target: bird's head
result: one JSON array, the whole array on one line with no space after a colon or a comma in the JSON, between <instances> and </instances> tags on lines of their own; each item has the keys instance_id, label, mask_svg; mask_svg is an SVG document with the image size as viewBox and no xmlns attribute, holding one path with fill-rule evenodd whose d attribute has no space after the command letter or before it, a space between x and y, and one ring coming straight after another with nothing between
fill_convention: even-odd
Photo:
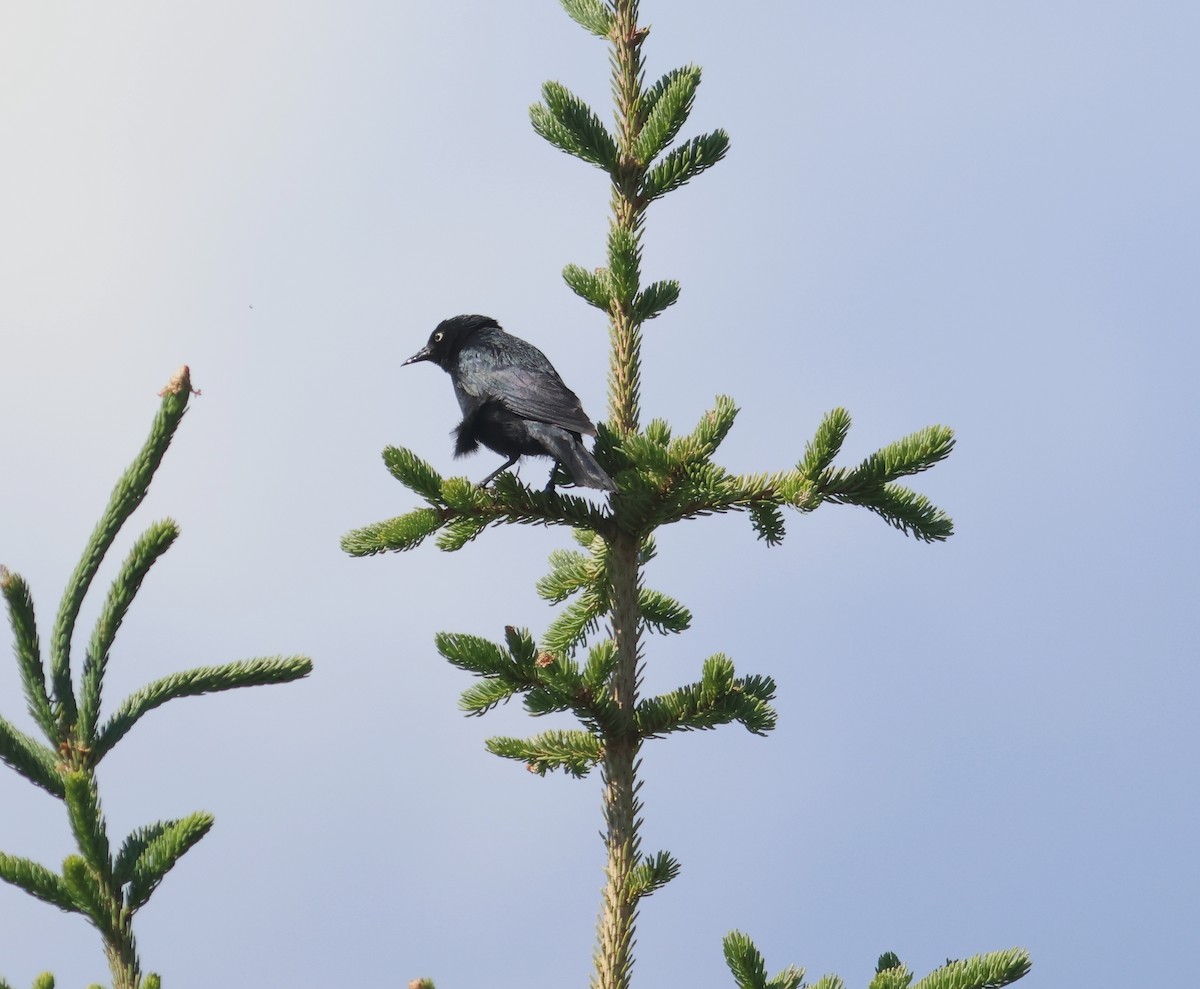
<instances>
[{"instance_id":1,"label":"bird's head","mask_svg":"<svg viewBox=\"0 0 1200 989\"><path fill-rule=\"evenodd\" d=\"M425 361L430 361L447 370L451 361L474 334L483 329L501 329L496 320L490 317L479 315L460 315L441 321L432 333L426 345L414 355L405 361L404 365Z\"/></svg>"}]
</instances>

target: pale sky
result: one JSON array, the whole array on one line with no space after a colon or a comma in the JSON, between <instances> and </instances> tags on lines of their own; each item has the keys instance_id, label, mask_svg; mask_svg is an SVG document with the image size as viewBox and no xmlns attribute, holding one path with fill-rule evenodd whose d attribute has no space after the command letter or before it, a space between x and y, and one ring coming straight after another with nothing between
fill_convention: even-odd
<instances>
[{"instance_id":1,"label":"pale sky","mask_svg":"<svg viewBox=\"0 0 1200 989\"><path fill-rule=\"evenodd\" d=\"M690 633L647 641L647 691L689 683L714 651L778 680L779 729L763 740L734 727L649 743L644 754L645 851L672 850L683 874L642 905L634 985L732 986L719 941L733 927L752 935L773 971L793 963L864 986L881 951L893 950L921 975L948 958L1022 944L1035 959L1028 987L1169 985L1191 976L1200 906L1196 460L1200 237L1199 7L1181 2L722 3L643 0L649 78L689 61L705 69L689 135L720 126L733 138L729 159L651 210L644 273L682 281L682 301L645 329L643 412L687 429L724 392L743 410L718 459L736 471L790 467L826 411L841 404L855 417L842 464L932 422L957 429L956 453L915 483L956 519L949 544L920 545L863 510L830 506L790 521L784 546L767 550L741 517L700 520L664 532L648 580L694 610ZM63 586L115 482L145 438L163 383L184 362L201 388L147 500L113 551L79 627L85 640L116 564L152 519L177 518L183 536L149 577L117 641L107 703L170 671L260 655L308 653L317 666L309 681L174 703L148 716L102 765L101 792L115 842L137 825L205 809L217 817L213 832L182 860L137 919L143 962L173 989L219 986L387 986L430 975L443 989L586 984L602 875L600 780L540 779L483 751L486 737L543 730L515 704L478 721L461 717L456 698L473 681L435 654L440 629L501 637L506 623L542 631L553 615L532 586L566 533L505 527L464 548L352 561L337 546L344 531L418 506L379 461L384 445L406 445L444 471L481 478L500 463L492 454L451 460L457 409L448 379L433 366L399 367L445 315L482 311L543 349L595 419L605 416L605 322L561 284L564 263L602 264L608 193L603 175L542 143L526 118L544 79L559 79L610 117L606 51L548 0L482 4L215 2L8 5L0 32L0 561L31 582L45 639ZM0 887L0 974L19 987L50 968L64 987L109 980L98 937L84 921ZM0 850L56 866L73 850L62 805L0 766ZM0 647L0 712L32 732L8 646ZM540 484L548 465L531 461L521 476Z\"/></svg>"}]
</instances>

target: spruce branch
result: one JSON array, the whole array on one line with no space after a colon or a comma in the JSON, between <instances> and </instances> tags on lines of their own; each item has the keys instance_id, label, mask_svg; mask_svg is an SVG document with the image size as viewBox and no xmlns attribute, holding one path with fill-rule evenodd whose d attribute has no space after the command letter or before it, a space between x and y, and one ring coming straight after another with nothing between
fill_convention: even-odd
<instances>
[{"instance_id":1,"label":"spruce branch","mask_svg":"<svg viewBox=\"0 0 1200 989\"><path fill-rule=\"evenodd\" d=\"M21 576L0 565L0 591L5 599L14 638L14 647L29 711L48 739L55 744L59 741L58 729L47 689L45 670L42 660L33 601L27 584Z\"/></svg>"},{"instance_id":2,"label":"spruce branch","mask_svg":"<svg viewBox=\"0 0 1200 989\"><path fill-rule=\"evenodd\" d=\"M555 491L537 491L523 485L511 471L501 475L486 489L460 477L440 480L440 489L434 489L434 474L424 474L420 461L408 451L392 447L389 464L402 466L402 472L419 492L428 497L434 507L420 508L401 516L353 530L342 537L341 548L351 556L367 556L379 553L413 549L434 533L444 528L437 541L442 549L452 551L459 549L477 536L490 524L530 523L565 526L603 532L611 530L611 520L605 509L583 498Z\"/></svg>"},{"instance_id":3,"label":"spruce branch","mask_svg":"<svg viewBox=\"0 0 1200 989\"><path fill-rule=\"evenodd\" d=\"M135 543L113 583L96 624L85 660L82 675L77 736L81 744L87 745L94 741L102 696L103 678L115 637L143 580L156 561L168 550L180 533L174 520L167 519L154 524Z\"/></svg>"},{"instance_id":4,"label":"spruce branch","mask_svg":"<svg viewBox=\"0 0 1200 989\"><path fill-rule=\"evenodd\" d=\"M552 603L560 603L576 593L586 588L597 590L598 580L603 578L603 569L596 565L594 557L590 558L581 553L567 550L554 550L550 556L551 571L537 582L537 590L540 596Z\"/></svg>"},{"instance_id":5,"label":"spruce branch","mask_svg":"<svg viewBox=\"0 0 1200 989\"><path fill-rule=\"evenodd\" d=\"M1030 970L1029 955L1022 949L1013 949L980 955L961 961L950 961L913 985L913 974L894 953L888 952L880 957L868 989L935 989L997 989L1017 981ZM764 959L749 937L741 932L732 930L723 941L726 960L739 989L797 989L803 981L804 970L790 966L771 979L766 979ZM811 989L845 989L843 980L831 973L811 985Z\"/></svg>"},{"instance_id":6,"label":"spruce branch","mask_svg":"<svg viewBox=\"0 0 1200 989\"><path fill-rule=\"evenodd\" d=\"M581 679L584 689L594 693L599 691L610 679L617 658L615 644L612 639L605 639L594 646L590 650L587 662L581 671Z\"/></svg>"},{"instance_id":7,"label":"spruce branch","mask_svg":"<svg viewBox=\"0 0 1200 989\"><path fill-rule=\"evenodd\" d=\"M717 395L714 407L703 415L694 429L689 435L670 441L668 451L673 464L681 466L703 463L710 459L727 436L735 421L739 410L731 398L723 395Z\"/></svg>"},{"instance_id":8,"label":"spruce branch","mask_svg":"<svg viewBox=\"0 0 1200 989\"><path fill-rule=\"evenodd\" d=\"M78 847L89 866L103 883L110 882L112 877L112 864L106 826L100 806L99 796L94 776L89 772L76 771L65 775L65 801L72 831Z\"/></svg>"},{"instance_id":9,"label":"spruce branch","mask_svg":"<svg viewBox=\"0 0 1200 989\"><path fill-rule=\"evenodd\" d=\"M909 989L914 977L913 973L903 965L899 963L897 958L897 963L886 967L878 968L874 976L868 985L868 989Z\"/></svg>"},{"instance_id":10,"label":"spruce branch","mask_svg":"<svg viewBox=\"0 0 1200 989\"><path fill-rule=\"evenodd\" d=\"M50 973L46 972L36 976L32 984L32 989L55 989L55 981L54 976ZM13 989L10 983L0 977L0 989ZM103 989L103 987L93 985L88 987L88 989Z\"/></svg>"},{"instance_id":11,"label":"spruce branch","mask_svg":"<svg viewBox=\"0 0 1200 989\"><path fill-rule=\"evenodd\" d=\"M638 227L613 226L610 230L607 247L609 264L609 277L614 297L622 304L634 299L639 288L641 261L641 247Z\"/></svg>"},{"instance_id":12,"label":"spruce branch","mask_svg":"<svg viewBox=\"0 0 1200 989\"><path fill-rule=\"evenodd\" d=\"M605 609L605 602L594 593L585 592L575 601L562 610L546 630L541 640L541 646L546 652L566 656L572 655L597 628L599 620Z\"/></svg>"},{"instance_id":13,"label":"spruce branch","mask_svg":"<svg viewBox=\"0 0 1200 989\"><path fill-rule=\"evenodd\" d=\"M601 268L590 271L578 265L569 264L564 267L562 274L565 281L575 294L594 307L607 312L612 300L612 283L607 269Z\"/></svg>"},{"instance_id":14,"label":"spruce branch","mask_svg":"<svg viewBox=\"0 0 1200 989\"><path fill-rule=\"evenodd\" d=\"M530 115L535 131L554 146L567 153L612 172L616 171L619 155L616 142L595 113L581 100L557 82L546 82L542 90L544 103L532 105Z\"/></svg>"},{"instance_id":15,"label":"spruce branch","mask_svg":"<svg viewBox=\"0 0 1200 989\"><path fill-rule=\"evenodd\" d=\"M804 456L798 467L799 472L807 479L816 482L841 450L851 425L850 414L844 409L839 407L826 414L819 426L813 438L806 447Z\"/></svg>"},{"instance_id":16,"label":"spruce branch","mask_svg":"<svg viewBox=\"0 0 1200 989\"><path fill-rule=\"evenodd\" d=\"M91 764L96 765L142 716L170 700L245 687L285 683L306 677L312 670L312 660L301 656L250 659L217 666L203 667L177 673L152 682L126 698L98 733L92 749Z\"/></svg>"},{"instance_id":17,"label":"spruce branch","mask_svg":"<svg viewBox=\"0 0 1200 989\"><path fill-rule=\"evenodd\" d=\"M128 883L132 875L133 866L149 844L176 822L169 819L137 828L127 836L115 858L112 871L115 885L120 888Z\"/></svg>"},{"instance_id":18,"label":"spruce branch","mask_svg":"<svg viewBox=\"0 0 1200 989\"><path fill-rule=\"evenodd\" d=\"M129 697L97 732L105 676L114 640L148 571L178 537L178 527L169 519L155 523L137 539L111 585L90 638L77 689L73 681L70 645L81 604L105 555L123 525L141 501L183 415L192 388L184 366L161 394L163 401L141 453L121 477L64 594L51 639L49 688L41 658L32 600L22 578L0 567L0 588L7 602L17 658L30 710L54 748L37 743L0 717L0 758L36 784L63 800L78 851L64 859L61 877L28 860L0 854L0 877L58 908L85 915L102 935L115 989L158 989L161 981L154 974L142 978L131 924L133 915L173 865L212 825L211 815L200 814L135 830L113 860L94 767L143 714L173 698L249 685L288 681L306 675L312 667L308 658L262 659L183 672L155 681ZM48 974L35 984L49 987L54 981Z\"/></svg>"},{"instance_id":19,"label":"spruce branch","mask_svg":"<svg viewBox=\"0 0 1200 989\"><path fill-rule=\"evenodd\" d=\"M454 552L459 550L479 536L489 524L486 520L472 517L460 517L448 522L439 533L435 541L437 546L445 552Z\"/></svg>"},{"instance_id":20,"label":"spruce branch","mask_svg":"<svg viewBox=\"0 0 1200 989\"><path fill-rule=\"evenodd\" d=\"M525 682L530 671L522 669L513 656L494 643L481 637L467 634L442 632L437 634L435 641L438 652L453 665L479 676L517 677L517 683Z\"/></svg>"},{"instance_id":21,"label":"spruce branch","mask_svg":"<svg viewBox=\"0 0 1200 989\"><path fill-rule=\"evenodd\" d=\"M691 624L691 613L687 608L677 601L661 592L648 588L642 588L639 594L639 603L643 622L651 630L662 634L679 633L687 630Z\"/></svg>"},{"instance_id":22,"label":"spruce branch","mask_svg":"<svg viewBox=\"0 0 1200 989\"><path fill-rule=\"evenodd\" d=\"M677 876L680 870L680 863L668 852L660 851L652 857L643 857L630 873L628 892L631 898L636 899L647 897L663 887Z\"/></svg>"},{"instance_id":23,"label":"spruce branch","mask_svg":"<svg viewBox=\"0 0 1200 989\"><path fill-rule=\"evenodd\" d=\"M19 730L4 718L0 716L0 759L31 782L57 797L64 796L64 783L59 770L57 753Z\"/></svg>"},{"instance_id":24,"label":"spruce branch","mask_svg":"<svg viewBox=\"0 0 1200 989\"><path fill-rule=\"evenodd\" d=\"M114 488L108 506L88 541L81 559L69 581L54 626L51 643L51 677L55 700L58 705L60 723L70 725L75 723L77 705L71 681L70 654L71 640L80 607L98 568L121 527L141 502L185 412L192 391L189 368L182 366L161 393L162 402L148 438L141 451Z\"/></svg>"},{"instance_id":25,"label":"spruce branch","mask_svg":"<svg viewBox=\"0 0 1200 989\"><path fill-rule=\"evenodd\" d=\"M639 190L639 199L643 204L647 204L675 190L719 162L726 154L730 144L728 134L723 130L719 129L708 134L696 137L668 153L662 161L647 172Z\"/></svg>"},{"instance_id":26,"label":"spruce branch","mask_svg":"<svg viewBox=\"0 0 1200 989\"><path fill-rule=\"evenodd\" d=\"M975 956L964 960L953 961L932 972L916 983L913 989L997 989L1017 981L1031 970L1029 953L1019 947Z\"/></svg>"},{"instance_id":27,"label":"spruce branch","mask_svg":"<svg viewBox=\"0 0 1200 989\"><path fill-rule=\"evenodd\" d=\"M118 912L120 907L108 897L97 874L81 856L69 854L63 862L63 882L69 891L76 910L88 917L106 941L106 947L120 939Z\"/></svg>"},{"instance_id":28,"label":"spruce branch","mask_svg":"<svg viewBox=\"0 0 1200 989\"><path fill-rule=\"evenodd\" d=\"M591 33L601 38L608 37L612 30L614 18L611 9L599 0L560 0L564 9L573 20Z\"/></svg>"},{"instance_id":29,"label":"spruce branch","mask_svg":"<svg viewBox=\"0 0 1200 989\"><path fill-rule=\"evenodd\" d=\"M862 492L874 490L901 477L918 473L928 469L948 456L954 447L954 436L951 430L942 426L932 426L905 437L883 448L865 459L857 468L832 471L824 481L823 488L833 494L849 496Z\"/></svg>"},{"instance_id":30,"label":"spruce branch","mask_svg":"<svg viewBox=\"0 0 1200 989\"><path fill-rule=\"evenodd\" d=\"M40 900L67 912L80 912L80 909L63 879L47 868L30 860L0 853L0 879L22 890Z\"/></svg>"},{"instance_id":31,"label":"spruce branch","mask_svg":"<svg viewBox=\"0 0 1200 989\"><path fill-rule=\"evenodd\" d=\"M733 662L721 653L705 660L701 681L640 702L637 708L637 728L643 738L657 737L673 732L709 729L736 721L740 722L752 733L762 735L775 728L777 714L769 702L774 699L775 683L770 677L754 676L735 679Z\"/></svg>"},{"instance_id":32,"label":"spruce branch","mask_svg":"<svg viewBox=\"0 0 1200 989\"><path fill-rule=\"evenodd\" d=\"M611 521L605 510L584 498L555 491L534 490L524 485L510 472L498 476L490 490L494 498L492 510L496 521L504 523L534 523L582 528L600 532L611 531Z\"/></svg>"},{"instance_id":33,"label":"spruce branch","mask_svg":"<svg viewBox=\"0 0 1200 989\"><path fill-rule=\"evenodd\" d=\"M751 503L748 507L752 525L759 538L766 542L768 546L780 545L785 535L785 523L782 513L777 505L770 502Z\"/></svg>"},{"instance_id":34,"label":"spruce branch","mask_svg":"<svg viewBox=\"0 0 1200 989\"><path fill-rule=\"evenodd\" d=\"M412 451L388 445L383 452L383 459L390 474L415 492L435 504L441 500L442 494L443 479L430 464L416 456Z\"/></svg>"},{"instance_id":35,"label":"spruce branch","mask_svg":"<svg viewBox=\"0 0 1200 989\"><path fill-rule=\"evenodd\" d=\"M487 740L488 751L498 756L523 762L530 771L542 776L553 770L561 770L572 777L583 778L601 760L603 753L601 742L589 732L576 730L551 730L527 739L497 737Z\"/></svg>"},{"instance_id":36,"label":"spruce branch","mask_svg":"<svg viewBox=\"0 0 1200 989\"><path fill-rule=\"evenodd\" d=\"M437 509L421 508L401 516L353 530L342 537L341 548L351 556L366 556L388 551L403 551L415 548L444 524L445 516Z\"/></svg>"},{"instance_id":37,"label":"spruce branch","mask_svg":"<svg viewBox=\"0 0 1200 989\"><path fill-rule=\"evenodd\" d=\"M130 864L124 905L131 912L135 912L148 901L149 897L180 858L208 833L215 821L210 814L198 812L178 820L164 823L156 827L156 833L146 841L140 851Z\"/></svg>"},{"instance_id":38,"label":"spruce branch","mask_svg":"<svg viewBox=\"0 0 1200 989\"><path fill-rule=\"evenodd\" d=\"M676 71L649 107L634 145L634 155L641 164L648 165L672 142L688 119L701 78L701 71L698 66L688 65Z\"/></svg>"},{"instance_id":39,"label":"spruce branch","mask_svg":"<svg viewBox=\"0 0 1200 989\"><path fill-rule=\"evenodd\" d=\"M922 541L929 542L944 541L953 534L953 522L948 515L932 503L924 496L900 485L887 484L875 490L848 495L827 496L827 500L836 503L856 504L874 512L895 528Z\"/></svg>"},{"instance_id":40,"label":"spruce branch","mask_svg":"<svg viewBox=\"0 0 1200 989\"><path fill-rule=\"evenodd\" d=\"M763 957L749 937L743 933L735 930L726 935L723 941L723 950L727 964L739 989L799 989L804 980L804 970L790 965L768 981Z\"/></svg>"},{"instance_id":41,"label":"spruce branch","mask_svg":"<svg viewBox=\"0 0 1200 989\"><path fill-rule=\"evenodd\" d=\"M655 281L637 294L632 307L633 318L640 323L655 318L678 301L680 293L680 284L673 280Z\"/></svg>"},{"instance_id":42,"label":"spruce branch","mask_svg":"<svg viewBox=\"0 0 1200 989\"><path fill-rule=\"evenodd\" d=\"M500 704L509 701L522 687L506 679L488 678L472 685L461 693L459 704L460 709L470 715L481 716Z\"/></svg>"},{"instance_id":43,"label":"spruce branch","mask_svg":"<svg viewBox=\"0 0 1200 989\"><path fill-rule=\"evenodd\" d=\"M673 87L681 77L685 77L700 71L698 66L686 65L669 70L641 94L638 103L636 118L639 127L644 127L646 121L655 110L659 102L667 91Z\"/></svg>"}]
</instances>

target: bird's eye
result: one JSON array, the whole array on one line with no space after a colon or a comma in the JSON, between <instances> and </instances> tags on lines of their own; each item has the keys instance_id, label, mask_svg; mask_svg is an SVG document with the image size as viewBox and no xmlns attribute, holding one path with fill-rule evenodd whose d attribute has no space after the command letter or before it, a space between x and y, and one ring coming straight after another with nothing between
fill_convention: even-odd
<instances>
[{"instance_id":1,"label":"bird's eye","mask_svg":"<svg viewBox=\"0 0 1200 989\"><path fill-rule=\"evenodd\" d=\"M434 342L439 342L443 339L444 335L443 331L437 331L433 336Z\"/></svg>"}]
</instances>

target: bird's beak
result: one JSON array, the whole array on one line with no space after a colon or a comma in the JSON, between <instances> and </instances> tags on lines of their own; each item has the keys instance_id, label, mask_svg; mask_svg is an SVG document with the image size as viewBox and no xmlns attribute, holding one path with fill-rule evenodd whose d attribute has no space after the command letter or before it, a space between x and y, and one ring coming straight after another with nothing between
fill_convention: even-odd
<instances>
[{"instance_id":1,"label":"bird's beak","mask_svg":"<svg viewBox=\"0 0 1200 989\"><path fill-rule=\"evenodd\" d=\"M432 354L429 346L426 346L402 363L403 367L414 363L431 360Z\"/></svg>"}]
</instances>

